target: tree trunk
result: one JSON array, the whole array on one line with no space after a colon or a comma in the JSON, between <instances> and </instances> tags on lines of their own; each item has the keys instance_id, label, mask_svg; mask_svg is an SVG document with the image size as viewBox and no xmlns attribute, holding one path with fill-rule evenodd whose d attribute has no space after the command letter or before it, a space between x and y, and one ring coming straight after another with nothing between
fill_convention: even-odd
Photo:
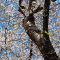
<instances>
[{"instance_id":1,"label":"tree trunk","mask_svg":"<svg viewBox=\"0 0 60 60\"><path fill-rule=\"evenodd\" d=\"M57 56L53 47L50 41L49 37L50 36L45 33L46 31L48 34L48 24L49 16L49 12L50 0L45 0L44 6L43 19L43 33L44 31L43 36L45 40L45 48L42 50L45 54L44 58L45 56L45 60L58 60L58 56Z\"/></svg>"},{"instance_id":2,"label":"tree trunk","mask_svg":"<svg viewBox=\"0 0 60 60\"><path fill-rule=\"evenodd\" d=\"M33 15L35 13L30 13L28 17L27 15L27 18L23 20L23 26L25 29L27 33L31 40L35 43L42 54L42 55L44 58L44 60L58 60L58 57L50 41L49 37L50 36L45 33L46 31L48 34L48 26L49 14L49 10L50 0L45 0L44 6L43 19L43 32L42 32L36 27L35 23L35 19ZM31 8L31 7L30 6L30 8Z\"/></svg>"}]
</instances>

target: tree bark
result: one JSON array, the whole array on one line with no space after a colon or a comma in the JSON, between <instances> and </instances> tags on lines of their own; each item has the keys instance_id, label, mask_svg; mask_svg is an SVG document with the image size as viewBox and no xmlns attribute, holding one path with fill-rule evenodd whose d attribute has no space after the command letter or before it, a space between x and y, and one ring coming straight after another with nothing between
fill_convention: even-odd
<instances>
[{"instance_id":1,"label":"tree bark","mask_svg":"<svg viewBox=\"0 0 60 60\"><path fill-rule=\"evenodd\" d=\"M42 54L42 55L44 58L44 60L58 60L58 57L50 41L49 37L50 36L45 33L46 31L48 34L48 24L49 16L49 12L50 0L45 0L44 6L43 19L43 32L42 32L36 27L35 22L34 13L30 13L29 16L26 17L23 21L23 26L25 29L27 33L31 40L35 43ZM31 5L30 8L31 10Z\"/></svg>"},{"instance_id":2,"label":"tree bark","mask_svg":"<svg viewBox=\"0 0 60 60\"><path fill-rule=\"evenodd\" d=\"M48 34L48 24L49 16L49 12L50 0L45 0L44 6L43 19L43 37L45 40L45 48L42 50L45 54L45 60L58 60L58 58L57 54L56 54L54 49L50 41L49 37L50 36L45 33L46 31Z\"/></svg>"}]
</instances>

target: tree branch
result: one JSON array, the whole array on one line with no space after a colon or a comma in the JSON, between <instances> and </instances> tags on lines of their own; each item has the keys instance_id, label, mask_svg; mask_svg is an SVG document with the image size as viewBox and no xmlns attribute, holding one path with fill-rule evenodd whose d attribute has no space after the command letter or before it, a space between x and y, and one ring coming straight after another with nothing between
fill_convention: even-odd
<instances>
[{"instance_id":1,"label":"tree branch","mask_svg":"<svg viewBox=\"0 0 60 60\"><path fill-rule=\"evenodd\" d=\"M44 52L45 56L44 55L45 60L58 60L58 57L50 41L49 37L50 36L46 34L45 31L48 33L48 24L49 16L49 12L50 0L45 0L44 6L43 19L43 33L44 31L43 36L45 40L45 47L42 51Z\"/></svg>"},{"instance_id":2,"label":"tree branch","mask_svg":"<svg viewBox=\"0 0 60 60\"><path fill-rule=\"evenodd\" d=\"M44 7L40 7L40 5L37 7L38 8L34 10L33 13L36 13L42 10L43 8Z\"/></svg>"},{"instance_id":3,"label":"tree branch","mask_svg":"<svg viewBox=\"0 0 60 60\"><path fill-rule=\"evenodd\" d=\"M49 10L50 0L45 0L44 6L43 19L43 32L42 32L36 27L35 23L35 19L33 15L35 14L33 13L38 13L36 12L40 11L39 6L38 7L35 11L29 14L29 16L27 16L27 18L23 20L23 26L31 40L35 43L42 54L42 55L44 58L44 60L58 60L58 57L50 41L49 37L50 36L45 33L46 31L48 34L48 24L49 14ZM29 4L29 9L31 9L32 3L33 0L31 0ZM42 8L41 7L41 9L42 9Z\"/></svg>"},{"instance_id":4,"label":"tree branch","mask_svg":"<svg viewBox=\"0 0 60 60\"><path fill-rule=\"evenodd\" d=\"M37 1L35 0L29 0L29 5L28 10L31 10L32 4L33 1Z\"/></svg>"}]
</instances>

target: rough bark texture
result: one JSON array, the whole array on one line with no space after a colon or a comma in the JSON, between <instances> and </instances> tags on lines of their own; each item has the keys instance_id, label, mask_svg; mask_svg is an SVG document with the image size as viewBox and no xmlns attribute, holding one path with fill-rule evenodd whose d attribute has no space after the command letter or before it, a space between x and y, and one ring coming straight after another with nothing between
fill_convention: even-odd
<instances>
[{"instance_id":1,"label":"rough bark texture","mask_svg":"<svg viewBox=\"0 0 60 60\"><path fill-rule=\"evenodd\" d=\"M53 47L50 41L49 36L45 33L43 33L43 36L45 40L45 48L41 51L44 51L45 55L45 60L58 60L58 56L57 56ZM49 12L50 0L45 0L44 6L43 19L43 32L47 32L48 34L48 24L49 16Z\"/></svg>"},{"instance_id":2,"label":"rough bark texture","mask_svg":"<svg viewBox=\"0 0 60 60\"><path fill-rule=\"evenodd\" d=\"M31 40L35 43L42 54L42 55L44 58L44 60L58 60L58 57L50 41L49 37L50 36L45 33L46 31L48 34L48 26L49 14L49 10L50 0L45 0L44 6L43 19L43 32L42 32L36 27L35 23L35 19L33 15L35 14L31 13L30 12L29 16L26 16L28 17L23 20L23 26L25 29L27 33ZM30 8L31 10L31 5ZM31 3L30 2L30 4L31 4Z\"/></svg>"},{"instance_id":3,"label":"rough bark texture","mask_svg":"<svg viewBox=\"0 0 60 60\"><path fill-rule=\"evenodd\" d=\"M54 49L51 44L50 40L49 39L48 40L49 36L43 36L41 35L45 32L41 32L33 23L28 20L24 20L26 21L23 21L23 25L27 33L31 40L35 43L42 54L44 58L44 60L58 60L58 57L55 52ZM29 25L28 22L32 23Z\"/></svg>"}]
</instances>

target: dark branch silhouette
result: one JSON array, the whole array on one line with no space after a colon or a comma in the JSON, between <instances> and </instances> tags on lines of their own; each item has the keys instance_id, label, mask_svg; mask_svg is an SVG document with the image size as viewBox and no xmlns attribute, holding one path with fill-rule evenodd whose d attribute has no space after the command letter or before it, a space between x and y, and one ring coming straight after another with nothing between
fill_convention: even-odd
<instances>
[{"instance_id":1,"label":"dark branch silhouette","mask_svg":"<svg viewBox=\"0 0 60 60\"><path fill-rule=\"evenodd\" d=\"M18 11L22 13L24 17L26 17L24 13L20 7L19 6L19 10Z\"/></svg>"},{"instance_id":2,"label":"dark branch silhouette","mask_svg":"<svg viewBox=\"0 0 60 60\"><path fill-rule=\"evenodd\" d=\"M58 60L58 56L57 56L53 47L50 41L49 37L50 36L45 33L46 31L48 34L48 24L49 16L49 12L50 0L45 0L44 6L43 19L43 30L44 34L43 32L43 37L45 40L45 46L42 51L43 51L45 55L44 56L45 60Z\"/></svg>"},{"instance_id":3,"label":"dark branch silhouette","mask_svg":"<svg viewBox=\"0 0 60 60\"><path fill-rule=\"evenodd\" d=\"M36 10L33 11L33 13L36 13L42 10L44 8L39 6L41 5L39 5Z\"/></svg>"},{"instance_id":4,"label":"dark branch silhouette","mask_svg":"<svg viewBox=\"0 0 60 60\"><path fill-rule=\"evenodd\" d=\"M32 51L33 42L31 41L30 51L29 60L31 60L33 54Z\"/></svg>"},{"instance_id":5,"label":"dark branch silhouette","mask_svg":"<svg viewBox=\"0 0 60 60\"><path fill-rule=\"evenodd\" d=\"M23 20L23 26L26 31L26 32L32 41L35 43L42 54L42 55L44 58L44 60L58 60L58 57L50 41L49 36L49 35L44 32L47 32L48 34L48 24L49 16L49 12L50 0L45 0L44 6L43 19L43 32L42 32L36 27L35 22L34 13L36 13L42 10L43 8L41 6L41 9L39 5L38 8L31 13L28 15L30 16L28 16L24 19ZM30 6L29 9L31 9L32 5L32 1L30 1L29 6ZM31 53L31 55L32 55L32 54Z\"/></svg>"},{"instance_id":6,"label":"dark branch silhouette","mask_svg":"<svg viewBox=\"0 0 60 60\"><path fill-rule=\"evenodd\" d=\"M55 2L57 0L52 0L50 1Z\"/></svg>"},{"instance_id":7,"label":"dark branch silhouette","mask_svg":"<svg viewBox=\"0 0 60 60\"><path fill-rule=\"evenodd\" d=\"M23 0L19 0L19 6L21 6Z\"/></svg>"},{"instance_id":8,"label":"dark branch silhouette","mask_svg":"<svg viewBox=\"0 0 60 60\"><path fill-rule=\"evenodd\" d=\"M29 5L28 10L31 10L32 4L33 1L37 1L35 0L29 0Z\"/></svg>"},{"instance_id":9,"label":"dark branch silhouette","mask_svg":"<svg viewBox=\"0 0 60 60\"><path fill-rule=\"evenodd\" d=\"M23 9L25 9L24 5L23 7L22 4L23 0L19 0L19 6Z\"/></svg>"}]
</instances>

